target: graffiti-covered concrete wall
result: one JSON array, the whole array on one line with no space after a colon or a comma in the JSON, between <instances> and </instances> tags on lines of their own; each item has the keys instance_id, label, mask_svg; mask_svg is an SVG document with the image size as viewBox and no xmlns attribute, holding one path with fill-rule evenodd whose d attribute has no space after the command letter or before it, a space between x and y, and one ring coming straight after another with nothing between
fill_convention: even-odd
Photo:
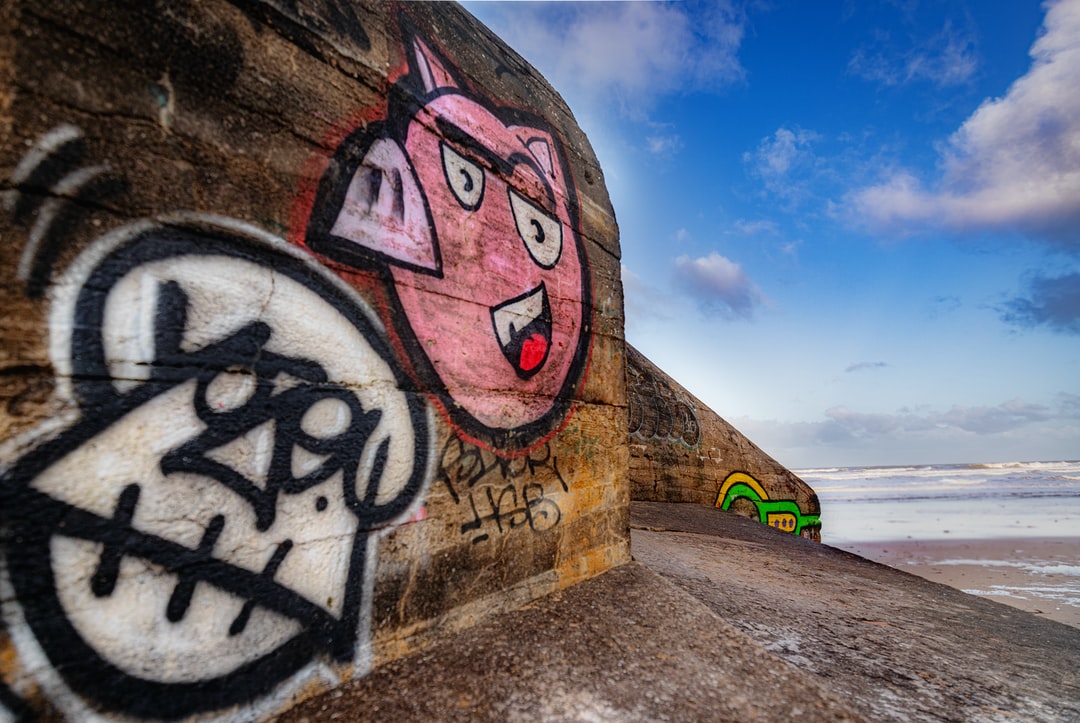
<instances>
[{"instance_id":1,"label":"graffiti-covered concrete wall","mask_svg":"<svg viewBox=\"0 0 1080 723\"><path fill-rule=\"evenodd\" d=\"M769 456L631 346L627 344L626 363L630 448L631 495L634 500L662 502L687 502L711 505L756 519L777 529L820 541L820 507L816 494L806 483Z\"/></svg>"},{"instance_id":2,"label":"graffiti-covered concrete wall","mask_svg":"<svg viewBox=\"0 0 1080 723\"><path fill-rule=\"evenodd\" d=\"M524 61L457 6L332 0L91 0L43 3L14 0L0 8L0 291L4 311L0 325L0 718L258 718L426 644L435 634L558 589L628 560L626 419L617 231L596 158L561 99Z\"/></svg>"}]
</instances>

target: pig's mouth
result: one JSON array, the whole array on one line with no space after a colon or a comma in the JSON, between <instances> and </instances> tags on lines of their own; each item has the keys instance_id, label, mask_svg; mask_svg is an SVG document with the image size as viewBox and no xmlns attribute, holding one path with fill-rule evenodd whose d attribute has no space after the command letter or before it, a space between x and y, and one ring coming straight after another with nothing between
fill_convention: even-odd
<instances>
[{"instance_id":1,"label":"pig's mouth","mask_svg":"<svg viewBox=\"0 0 1080 723\"><path fill-rule=\"evenodd\" d=\"M491 316L495 334L502 352L520 378L529 379L543 367L549 355L551 344L552 326L550 306L545 287L542 283L531 291L491 308Z\"/></svg>"}]
</instances>

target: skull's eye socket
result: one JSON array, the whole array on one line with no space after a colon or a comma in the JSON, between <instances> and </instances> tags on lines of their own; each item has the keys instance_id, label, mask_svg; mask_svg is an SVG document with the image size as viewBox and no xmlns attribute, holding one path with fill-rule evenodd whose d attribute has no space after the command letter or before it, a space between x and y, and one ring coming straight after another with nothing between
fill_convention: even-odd
<instances>
[{"instance_id":1,"label":"skull's eye socket","mask_svg":"<svg viewBox=\"0 0 1080 723\"><path fill-rule=\"evenodd\" d=\"M470 211L478 208L482 201L484 189L484 174L481 167L458 153L446 144L441 143L441 152L443 168L448 185L463 208Z\"/></svg>"},{"instance_id":2,"label":"skull's eye socket","mask_svg":"<svg viewBox=\"0 0 1080 723\"><path fill-rule=\"evenodd\" d=\"M528 251L537 264L546 269L553 268L560 258L562 246L562 224L558 219L535 205L513 190L509 189L510 205L518 233L524 242Z\"/></svg>"}]
</instances>

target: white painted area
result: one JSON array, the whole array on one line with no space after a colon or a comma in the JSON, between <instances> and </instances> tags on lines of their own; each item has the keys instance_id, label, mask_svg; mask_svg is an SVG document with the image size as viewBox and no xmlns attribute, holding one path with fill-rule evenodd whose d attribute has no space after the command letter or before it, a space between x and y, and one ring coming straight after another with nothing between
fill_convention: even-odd
<instances>
[{"instance_id":1,"label":"white painted area","mask_svg":"<svg viewBox=\"0 0 1080 723\"><path fill-rule=\"evenodd\" d=\"M352 323L306 286L263 265L210 253L159 260L136 268L109 291L102 332L112 378L151 366L154 361L153 312L161 283L174 282L182 287L190 304L181 346L192 352L222 340L256 319L273 329L265 349L289 357L317 361L334 381L349 388L366 410L381 410L380 424L365 448L360 474L346 481L340 473L299 495L280 494L273 526L261 533L249 503L224 485L192 474L161 474L161 457L205 430L193 407L196 383L189 380L138 408L47 469L32 485L53 497L106 518L112 516L123 488L138 483L140 495L132 526L139 530L195 550L214 516L223 515L226 523L212 551L215 558L259 574L282 541L294 544L273 578L336 616L341 614L357 519L344 504L342 484L348 484L363 496L377 445L389 439L389 456L377 499L384 503L395 497L413 475L414 443L406 395L397 389L393 372ZM65 610L81 635L108 660L132 675L165 682L188 682L222 675L275 649L300 630L297 623L258 608L242 634L229 636L229 627L245 601L204 584L197 584L190 608L180 622L169 622L163 615L178 578L125 556L119 583L111 596L96 598L86 580L100 556L100 546L60 538L53 544L53 561ZM214 458L265 481L273 431L264 427L215 452ZM326 435L345 428L349 411L341 401L326 399L308 411L305 421L312 432L327 422ZM246 393L245 375L228 374L208 390L235 403ZM135 375L129 375L122 391L131 391ZM301 461L300 470L311 467L310 460Z\"/></svg>"},{"instance_id":2,"label":"white painted area","mask_svg":"<svg viewBox=\"0 0 1080 723\"><path fill-rule=\"evenodd\" d=\"M138 484L139 493L130 526L141 533L194 551L218 516L224 520L210 553L214 560L254 574L264 574L270 559L283 543L292 543L271 579L336 618L342 617L355 545L365 546L364 571L352 570L351 584L361 588L352 676L363 675L371 667L370 616L378 536L415 513L434 471L433 414L425 407L419 436L411 398L398 387L395 371L368 339L385 338L380 322L356 293L300 251L259 230L229 219L185 214L168 218L166 223L226 230L308 263L313 286L274 269L272 264L215 251L215 240L208 240L206 252L155 260L132 268L108 288L101 327L109 377L118 398L137 392L151 378L156 349L158 295L163 283L175 283L183 290L188 306L180 347L190 353L221 341L256 320L272 330L263 351L319 365L334 390L354 397L361 410L379 413L378 423L359 451L359 470L347 480L341 469L303 492L278 494L273 524L260 531L250 502L218 480L192 472L162 474L162 458L207 430L196 412L197 381L189 380L163 390L55 460L30 482L31 489L105 519L114 517L124 488ZM198 682L220 677L268 654L303 630L305 623L255 604L242 631L230 630L248 599L207 582L197 581L181 619L169 621L165 613L181 577L130 552L123 553L114 589L98 598L90 584L106 546L58 531L49 546L58 599L76 632L107 662L133 677L170 684ZM60 399L72 404L72 327L80 290L107 255L159 224L145 220L108 234L77 259L51 290L50 342ZM53 667L30 630L5 573L2 610L23 670L16 691L40 686L59 709L73 719L97 719ZM230 467L260 490L266 490L278 431L272 419L207 452L206 458ZM394 501L408 484L423 481L409 507L371 534L359 530L357 515L346 504L347 493L364 499L379 448L385 441L388 453L374 498L377 505ZM257 391L251 369L232 367L222 370L204 389L208 408L225 412L243 408ZM326 396L304 412L300 429L318 439L333 438L350 428L354 406ZM243 711L255 717L282 704L288 694L316 679L336 683L337 677L317 658ZM292 473L298 476L318 468L328 458L294 445L289 453ZM362 330L317 291L329 287L344 296L368 325ZM18 441L20 451L64 431L52 422ZM307 381L278 378L274 395ZM237 712L200 715L199 719L234 718ZM64 418L70 428L93 418Z\"/></svg>"},{"instance_id":3,"label":"white painted area","mask_svg":"<svg viewBox=\"0 0 1080 723\"><path fill-rule=\"evenodd\" d=\"M166 606L178 581L176 576L131 556L123 557L120 577L114 593L98 599L90 592L89 575L97 568L101 545L57 536L53 538L52 550L59 595L67 616L83 638L103 657L130 675L166 683L196 682L227 674L241 665L265 655L301 631L299 623L257 607L242 634L230 637L229 626L240 612L245 601L208 584L196 584L189 610L181 622L171 623L165 617Z\"/></svg>"}]
</instances>

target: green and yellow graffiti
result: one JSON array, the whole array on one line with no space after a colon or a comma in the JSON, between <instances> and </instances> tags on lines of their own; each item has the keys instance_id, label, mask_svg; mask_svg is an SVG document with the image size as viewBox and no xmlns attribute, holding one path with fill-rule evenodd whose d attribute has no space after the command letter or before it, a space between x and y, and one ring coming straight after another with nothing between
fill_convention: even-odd
<instances>
[{"instance_id":1,"label":"green and yellow graffiti","mask_svg":"<svg viewBox=\"0 0 1080 723\"><path fill-rule=\"evenodd\" d=\"M734 501L741 498L751 501L758 511L759 521L777 529L799 535L807 528L821 527L819 515L803 514L794 500L770 500L768 494L756 479L744 472L733 472L727 476L719 491L715 506L727 511Z\"/></svg>"}]
</instances>

